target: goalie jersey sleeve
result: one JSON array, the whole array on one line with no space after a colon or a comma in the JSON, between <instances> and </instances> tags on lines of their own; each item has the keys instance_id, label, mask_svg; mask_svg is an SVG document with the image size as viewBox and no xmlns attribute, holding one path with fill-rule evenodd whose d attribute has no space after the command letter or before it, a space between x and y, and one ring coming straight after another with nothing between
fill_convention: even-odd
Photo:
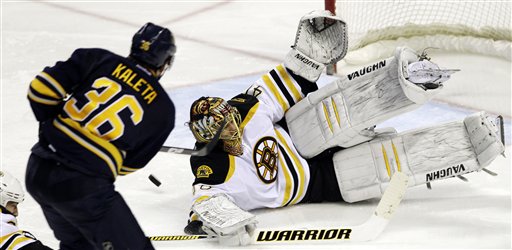
<instances>
[{"instance_id":1,"label":"goalie jersey sleeve","mask_svg":"<svg viewBox=\"0 0 512 250\"><path fill-rule=\"evenodd\" d=\"M145 166L158 151L174 127L174 105L155 77L131 60L101 49L77 49L67 61L61 61L39 73L31 83L28 92L28 98L36 118L40 123L40 144L53 151L58 160L64 160L66 165L92 175L100 175L112 178L133 172Z\"/></svg>"},{"instance_id":2,"label":"goalie jersey sleeve","mask_svg":"<svg viewBox=\"0 0 512 250\"><path fill-rule=\"evenodd\" d=\"M230 155L222 150L222 145L218 144L216 148L207 156L191 156L190 161L192 172L195 177L192 202L194 203L219 193L227 195L241 208L247 210L268 207L281 207L296 204L304 198L309 183L309 167L307 161L298 154L285 128L281 125L286 111L310 92L317 89L316 83L310 82L299 76L293 74L282 65L278 66L263 76L250 87L245 93L234 97L227 102L240 112L242 119L240 126L242 133L243 154L239 156ZM196 214L191 213L189 220L197 220ZM199 148L203 145L195 145Z\"/></svg>"},{"instance_id":3,"label":"goalie jersey sleeve","mask_svg":"<svg viewBox=\"0 0 512 250\"><path fill-rule=\"evenodd\" d=\"M0 249L11 249L15 250L20 249L51 249L46 247L31 234L18 228L16 218L6 209L2 206L0 206L1 211L0 218Z\"/></svg>"},{"instance_id":4,"label":"goalie jersey sleeve","mask_svg":"<svg viewBox=\"0 0 512 250\"><path fill-rule=\"evenodd\" d=\"M246 94L252 95L258 98L267 108L270 113L273 122L277 122L281 120L287 110L305 97L309 93L318 89L316 83L311 82L302 77L295 74L282 65L279 65L256 81L246 92Z\"/></svg>"}]
</instances>

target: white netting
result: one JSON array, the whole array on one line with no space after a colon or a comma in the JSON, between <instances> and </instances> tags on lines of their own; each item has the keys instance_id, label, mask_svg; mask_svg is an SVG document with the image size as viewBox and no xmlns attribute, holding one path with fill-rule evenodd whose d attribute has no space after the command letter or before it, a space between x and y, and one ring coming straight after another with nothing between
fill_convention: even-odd
<instances>
[{"instance_id":1,"label":"white netting","mask_svg":"<svg viewBox=\"0 0 512 250\"><path fill-rule=\"evenodd\" d=\"M510 50L512 38L511 23L511 1L414 1L358 2L352 1L348 2L337 0L336 5L336 14L347 22L349 34L349 50L353 51L372 44L400 40L397 45L407 45L416 49L428 47L436 47L447 50L479 53L502 57L510 60ZM384 45L378 45L380 49ZM414 44L419 41L420 45Z\"/></svg>"}]
</instances>

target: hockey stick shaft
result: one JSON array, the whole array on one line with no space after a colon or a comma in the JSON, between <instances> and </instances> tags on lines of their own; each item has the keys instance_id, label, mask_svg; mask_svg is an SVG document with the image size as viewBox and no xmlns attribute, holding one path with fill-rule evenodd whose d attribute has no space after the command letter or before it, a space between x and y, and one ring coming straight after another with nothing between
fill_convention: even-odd
<instances>
[{"instance_id":1,"label":"hockey stick shaft","mask_svg":"<svg viewBox=\"0 0 512 250\"><path fill-rule=\"evenodd\" d=\"M214 237L206 235L166 235L162 236L148 236L148 238L152 241L183 241L190 240L209 239L213 239Z\"/></svg>"},{"instance_id":2,"label":"hockey stick shaft","mask_svg":"<svg viewBox=\"0 0 512 250\"><path fill-rule=\"evenodd\" d=\"M279 230L269 229L256 229L253 235L251 244L264 244L289 243L312 242L338 242L342 241L357 242L375 240L385 228L389 222L397 208L403 198L408 185L408 179L407 175L397 171L393 176L377 207L370 218L361 225L345 227L319 228L317 229L283 229ZM148 238L153 241L174 241L191 240L214 239L214 237L203 235L169 235L167 236L152 236Z\"/></svg>"},{"instance_id":3,"label":"hockey stick shaft","mask_svg":"<svg viewBox=\"0 0 512 250\"><path fill-rule=\"evenodd\" d=\"M224 119L221 124L220 127L222 129L218 129L211 141L209 142L200 149L198 150L184 148L167 146L162 146L160 150L158 151L163 152L174 153L179 154L183 154L195 156L205 156L209 154L215 147L222 133L222 131L228 120Z\"/></svg>"}]
</instances>

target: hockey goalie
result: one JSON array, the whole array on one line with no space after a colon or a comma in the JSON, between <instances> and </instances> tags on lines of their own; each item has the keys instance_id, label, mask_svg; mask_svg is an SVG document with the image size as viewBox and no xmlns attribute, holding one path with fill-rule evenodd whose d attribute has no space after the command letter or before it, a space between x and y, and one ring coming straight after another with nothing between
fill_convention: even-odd
<instances>
[{"instance_id":1,"label":"hockey goalie","mask_svg":"<svg viewBox=\"0 0 512 250\"><path fill-rule=\"evenodd\" d=\"M189 126L197 142L196 149L215 142L215 148L205 156L191 156L190 163L194 176L192 210L185 230L186 234L208 234L217 237L222 245L247 245L257 225L256 217L249 211L260 208L277 208L301 203L324 202L356 202L381 196L393 173L402 172L408 176L410 187L482 170L505 150L500 135L500 125L494 118L483 112L475 113L461 120L398 133L392 128L378 128L377 125L393 117L418 108L443 89L443 84L455 70L445 70L419 53L408 48L397 48L393 56L363 69L364 74L355 74L343 77L318 90L316 82L325 66L337 62L345 56L347 49L347 34L345 21L327 11L315 11L304 16L300 21L294 44L281 65L277 66L242 93L228 100L217 97L201 97L191 105Z\"/></svg>"}]
</instances>

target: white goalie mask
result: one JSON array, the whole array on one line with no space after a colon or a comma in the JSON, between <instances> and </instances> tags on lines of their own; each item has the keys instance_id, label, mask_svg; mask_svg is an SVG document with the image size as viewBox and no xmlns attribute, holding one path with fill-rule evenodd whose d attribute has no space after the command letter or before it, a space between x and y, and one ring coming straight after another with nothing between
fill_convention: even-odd
<instances>
[{"instance_id":1,"label":"white goalie mask","mask_svg":"<svg viewBox=\"0 0 512 250\"><path fill-rule=\"evenodd\" d=\"M4 171L0 171L0 205L6 208L6 204L10 201L14 202L19 203L23 202L24 198L24 192L20 183L15 177L8 173Z\"/></svg>"}]
</instances>

